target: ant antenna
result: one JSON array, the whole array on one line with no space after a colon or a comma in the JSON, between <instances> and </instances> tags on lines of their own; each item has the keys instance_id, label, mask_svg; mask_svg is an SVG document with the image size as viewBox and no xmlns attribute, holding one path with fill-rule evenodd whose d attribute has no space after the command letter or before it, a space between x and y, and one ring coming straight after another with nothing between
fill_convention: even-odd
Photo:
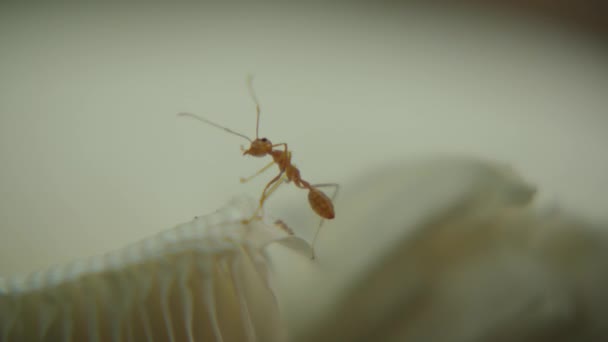
<instances>
[{"instance_id":1,"label":"ant antenna","mask_svg":"<svg viewBox=\"0 0 608 342\"><path fill-rule=\"evenodd\" d=\"M259 102L255 93L253 86L253 75L249 74L247 77L247 85L250 95L254 102L256 106L256 139L258 139L259 135L259 131L260 111L260 107Z\"/></svg>"},{"instance_id":2,"label":"ant antenna","mask_svg":"<svg viewBox=\"0 0 608 342\"><path fill-rule=\"evenodd\" d=\"M188 116L203 122L232 134L239 136L246 139L250 142L252 142L252 140L248 137L243 134L239 133L228 128L215 123L201 116L191 113L183 112L176 115L181 116Z\"/></svg>"}]
</instances>

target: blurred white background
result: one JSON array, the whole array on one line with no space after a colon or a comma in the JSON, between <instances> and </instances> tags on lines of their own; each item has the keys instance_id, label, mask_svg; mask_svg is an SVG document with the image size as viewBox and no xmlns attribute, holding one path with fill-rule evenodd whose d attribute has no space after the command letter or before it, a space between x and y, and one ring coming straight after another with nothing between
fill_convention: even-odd
<instances>
[{"instance_id":1,"label":"blurred white background","mask_svg":"<svg viewBox=\"0 0 608 342\"><path fill-rule=\"evenodd\" d=\"M507 161L539 186L546 201L556 201L594 217L605 218L608 165L608 117L608 51L598 38L564 28L557 23L535 17L477 9L340 3L331 6L295 5L129 5L0 7L0 274L4 276L28 272L73 259L115 249L217 208L234 195L245 192L257 197L274 170L250 184L240 185L238 178L252 174L268 161L242 157L238 146L246 141L190 119L176 117L177 112L190 111L251 136L255 130L255 109L244 84L247 73L255 74L255 87L262 106L261 134L276 142L288 142L304 178L314 183L346 181L362 171L383 163L428 153L465 153ZM268 201L268 212L280 216L280 206L308 208L305 193L288 185ZM308 237L311 227L292 227Z\"/></svg>"}]
</instances>

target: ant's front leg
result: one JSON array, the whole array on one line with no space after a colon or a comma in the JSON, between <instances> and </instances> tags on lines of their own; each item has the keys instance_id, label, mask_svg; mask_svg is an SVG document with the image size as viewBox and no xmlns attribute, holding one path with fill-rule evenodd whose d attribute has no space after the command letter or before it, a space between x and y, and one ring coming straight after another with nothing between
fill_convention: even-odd
<instances>
[{"instance_id":1,"label":"ant's front leg","mask_svg":"<svg viewBox=\"0 0 608 342\"><path fill-rule=\"evenodd\" d=\"M249 181L257 176L261 174L270 168L274 163L274 160L267 165L258 171L254 174L246 178L241 177L240 180L241 183L245 183Z\"/></svg>"}]
</instances>

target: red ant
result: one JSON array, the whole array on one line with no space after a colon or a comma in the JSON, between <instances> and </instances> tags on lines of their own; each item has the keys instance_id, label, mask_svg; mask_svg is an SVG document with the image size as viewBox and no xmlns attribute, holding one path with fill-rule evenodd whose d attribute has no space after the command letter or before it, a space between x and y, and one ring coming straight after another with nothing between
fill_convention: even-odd
<instances>
[{"instance_id":1,"label":"red ant","mask_svg":"<svg viewBox=\"0 0 608 342\"><path fill-rule=\"evenodd\" d=\"M319 226L312 240L313 259L315 258L314 251L314 245L322 224L325 219L333 219L335 216L334 207L332 201L336 196L339 189L339 185L335 183L315 184L311 184L301 178L300 171L291 161L291 151L289 151L287 143L282 143L274 144L267 138L259 138L260 105L252 85L252 76L247 77L247 84L250 95L256 106L256 138L253 140L243 134L237 132L208 120L198 115L190 113L179 113L180 116L189 116L196 119L227 132L241 137L249 141L251 146L247 149L241 146L244 155L250 155L256 157L264 157L268 155L274 160L250 177L240 179L241 183L247 182L265 171L275 164L279 167L279 174L268 182L262 193L259 203L258 209L250 220L256 218L259 211L263 209L263 206L266 200L284 181L288 183L293 182L296 187L308 190L308 200L311 207L316 214L322 218ZM336 188L331 199L324 193L318 189L322 187L331 187ZM282 149L273 149L281 145Z\"/></svg>"}]
</instances>

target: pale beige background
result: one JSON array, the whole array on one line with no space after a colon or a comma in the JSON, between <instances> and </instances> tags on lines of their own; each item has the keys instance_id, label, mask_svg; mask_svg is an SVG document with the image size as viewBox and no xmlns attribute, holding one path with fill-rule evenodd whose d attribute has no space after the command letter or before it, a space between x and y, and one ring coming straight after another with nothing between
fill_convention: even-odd
<instances>
[{"instance_id":1,"label":"pale beige background","mask_svg":"<svg viewBox=\"0 0 608 342\"><path fill-rule=\"evenodd\" d=\"M246 73L253 72L263 111L261 133L276 142L288 141L304 177L312 182L345 182L362 170L383 162L431 152L469 153L508 161L542 188L545 201L555 200L595 217L605 218L608 131L608 52L599 41L539 20L479 11L398 6L364 6L345 3L333 7L270 5L217 7L208 5L72 7L3 7L0 13L0 274L4 276L35 270L72 259L114 249L202 213L211 212L232 196L244 192L257 196L268 175L245 187L237 179L255 172L265 162L239 156L241 140L198 122L174 116L178 111L191 111L253 136L255 113L244 83ZM268 204L275 214L284 206L307 208L305 193L286 187ZM310 227L293 227L304 236L310 235Z\"/></svg>"}]
</instances>

